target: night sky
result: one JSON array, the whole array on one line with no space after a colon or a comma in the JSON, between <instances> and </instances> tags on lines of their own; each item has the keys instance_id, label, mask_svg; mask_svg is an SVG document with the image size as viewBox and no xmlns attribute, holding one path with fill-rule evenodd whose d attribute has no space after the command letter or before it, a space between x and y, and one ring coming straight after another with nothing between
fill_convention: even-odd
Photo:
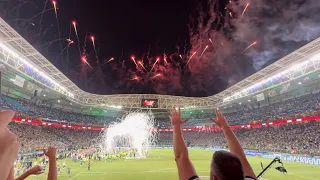
<instances>
[{"instance_id":1,"label":"night sky","mask_svg":"<svg viewBox=\"0 0 320 180\"><path fill-rule=\"evenodd\" d=\"M223 90L287 54L316 38L320 35L319 24L319 6L316 0L286 0L279 2L260 0L252 2L243 16L241 15L248 1L241 0L231 2L223 0L180 0L161 0L157 1L135 0L120 1L86 0L57 0L60 41L56 17L51 0L47 2L44 14L45 0L34 0L29 2L16 0L8 0L0 3L1 16L46 57L81 88L92 93L112 94L152 93L189 96L207 96L215 94ZM76 21L80 44L78 44L74 29L71 25L72 20ZM80 45L81 56L85 56L92 69L81 60L78 45ZM141 61L145 68L132 62L131 56L135 57L136 62ZM90 36L95 36L96 53L95 53ZM75 42L68 47L66 39L70 37ZM255 41L256 45L244 52L244 49ZM111 57L115 60L106 63Z\"/></svg>"}]
</instances>

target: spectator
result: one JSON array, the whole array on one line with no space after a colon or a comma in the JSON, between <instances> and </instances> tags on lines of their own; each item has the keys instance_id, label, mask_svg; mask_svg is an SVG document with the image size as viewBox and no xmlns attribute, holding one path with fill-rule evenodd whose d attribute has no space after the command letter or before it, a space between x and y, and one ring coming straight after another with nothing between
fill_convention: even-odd
<instances>
[{"instance_id":1,"label":"spectator","mask_svg":"<svg viewBox=\"0 0 320 180\"><path fill-rule=\"evenodd\" d=\"M212 119L223 131L229 147L231 153L224 151L218 151L214 153L211 165L210 175L210 179L215 180L243 180L245 174L247 179L255 179L256 177L249 163L246 158L241 146L235 135L232 131L227 122L218 109L216 112L217 116L217 119ZM172 125L173 131L173 143L176 163L177 163L179 178L181 180L194 180L199 179L194 168L192 163L189 158L188 151L183 138L182 128L182 124L187 121L181 119L180 108L179 110L173 109L170 117Z\"/></svg>"},{"instance_id":2,"label":"spectator","mask_svg":"<svg viewBox=\"0 0 320 180\"><path fill-rule=\"evenodd\" d=\"M0 179L8 179L12 180L14 176L13 166L18 154L18 152L20 148L20 144L18 141L17 136L10 131L7 127L7 126L11 120L14 115L14 111L2 111L4 112L0 112L0 145L1 143L0 150Z\"/></svg>"},{"instance_id":3,"label":"spectator","mask_svg":"<svg viewBox=\"0 0 320 180\"><path fill-rule=\"evenodd\" d=\"M37 165L38 166L35 166L28 170L20 176L17 178L15 179L18 180L23 180L30 176L31 175L38 175L44 173L44 172L41 167Z\"/></svg>"},{"instance_id":4,"label":"spectator","mask_svg":"<svg viewBox=\"0 0 320 180\"><path fill-rule=\"evenodd\" d=\"M44 151L45 155L49 158L49 167L48 178L46 179L51 180L57 180L57 175L56 158L56 149L57 148L49 146L51 147L48 147L48 150Z\"/></svg>"}]
</instances>

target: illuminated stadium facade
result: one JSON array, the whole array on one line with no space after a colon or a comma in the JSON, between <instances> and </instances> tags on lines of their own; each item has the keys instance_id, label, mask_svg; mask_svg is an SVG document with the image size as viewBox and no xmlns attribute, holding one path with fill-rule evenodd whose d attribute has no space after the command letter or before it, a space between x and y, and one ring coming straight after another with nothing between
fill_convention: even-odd
<instances>
[{"instance_id":1,"label":"illuminated stadium facade","mask_svg":"<svg viewBox=\"0 0 320 180\"><path fill-rule=\"evenodd\" d=\"M270 89L279 86L284 86L289 82L298 81L302 78L320 72L320 38L317 39L270 65L247 78L230 87L222 92L212 96L200 98L150 94L133 94L111 95L101 95L93 94L83 91L61 72L42 55L0 17L0 55L1 63L5 65L8 70L7 74L11 75L18 74L24 79L22 85L26 80L35 84L42 89L41 96L51 96L52 99L64 99L69 105L86 107L112 109L142 109L142 100L157 100L157 105L156 109L168 109L179 106L185 109L196 109L211 110L228 106L228 104L233 103L245 98L252 97L256 100L260 98L264 98ZM4 91L11 94L10 89L17 89L21 92L28 94L24 85L17 86L19 78L4 78ZM318 75L316 80L311 84L317 84L319 77Z\"/></svg>"}]
</instances>

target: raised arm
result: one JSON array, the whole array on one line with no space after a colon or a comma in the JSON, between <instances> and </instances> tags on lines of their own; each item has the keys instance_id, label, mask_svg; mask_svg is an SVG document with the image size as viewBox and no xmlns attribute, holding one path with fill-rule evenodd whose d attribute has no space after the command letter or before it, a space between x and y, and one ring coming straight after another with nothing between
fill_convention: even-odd
<instances>
[{"instance_id":1,"label":"raised arm","mask_svg":"<svg viewBox=\"0 0 320 180\"><path fill-rule=\"evenodd\" d=\"M188 120L182 120L181 118L180 107L178 110L174 109L171 110L170 120L171 120L173 131L173 143L175 159L178 168L179 178L180 180L184 180L195 179L197 176L196 172L192 163L189 158L187 146L185 144L183 136L182 128L182 124Z\"/></svg>"},{"instance_id":2,"label":"raised arm","mask_svg":"<svg viewBox=\"0 0 320 180\"><path fill-rule=\"evenodd\" d=\"M211 118L211 122L212 121L218 125L222 130L227 141L228 146L231 152L237 156L240 160L242 164L244 172L245 175L248 176L255 178L256 178L251 166L246 158L245 154L237 138L231 129L228 123L224 117L219 110L216 110L216 113L217 119L215 119Z\"/></svg>"},{"instance_id":3,"label":"raised arm","mask_svg":"<svg viewBox=\"0 0 320 180\"><path fill-rule=\"evenodd\" d=\"M28 176L33 175L38 175L43 173L43 171L41 167L37 165L38 166L35 166L30 169L17 178L15 179L18 180L23 180L27 178Z\"/></svg>"},{"instance_id":4,"label":"raised arm","mask_svg":"<svg viewBox=\"0 0 320 180\"><path fill-rule=\"evenodd\" d=\"M45 155L49 158L49 167L48 178L46 179L51 180L57 180L57 175L56 158L56 148L54 147L49 147L47 151L45 151Z\"/></svg>"},{"instance_id":5,"label":"raised arm","mask_svg":"<svg viewBox=\"0 0 320 180\"><path fill-rule=\"evenodd\" d=\"M0 179L2 180L6 179L11 180L14 178L13 173L13 168L14 162L18 156L18 152L20 148L20 144L18 140L18 137L10 131L7 127L14 115L14 111L9 110L0 112Z\"/></svg>"}]
</instances>

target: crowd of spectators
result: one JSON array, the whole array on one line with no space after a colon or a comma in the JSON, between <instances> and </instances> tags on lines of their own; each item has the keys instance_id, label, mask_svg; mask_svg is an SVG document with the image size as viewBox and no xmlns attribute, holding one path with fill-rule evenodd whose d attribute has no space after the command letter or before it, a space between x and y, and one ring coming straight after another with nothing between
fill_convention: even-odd
<instances>
[{"instance_id":1,"label":"crowd of spectators","mask_svg":"<svg viewBox=\"0 0 320 180\"><path fill-rule=\"evenodd\" d=\"M320 155L320 121L313 121L315 122L290 124L286 125L262 127L263 128L250 128L234 130L235 133L244 148L278 152L292 153L291 152ZM101 135L99 131L87 130L79 130L57 127L33 125L24 123L19 123L11 122L8 127L11 131L18 135L23 150L30 150L45 147L52 145L58 147L89 147L93 145L97 145L100 141ZM212 147L226 147L226 142L222 132L220 131L212 131L188 132L184 132L185 140L189 146ZM163 132L158 134L158 145L172 145L172 132Z\"/></svg>"},{"instance_id":2,"label":"crowd of spectators","mask_svg":"<svg viewBox=\"0 0 320 180\"><path fill-rule=\"evenodd\" d=\"M315 122L303 123L292 124L277 126L272 126L257 128L241 129L233 130L244 148L250 149L254 149L262 151L282 152L289 153L295 152L296 153L315 154L320 155L320 121L313 121ZM189 146L212 147L226 147L227 144L223 135L222 131L215 131L211 132L205 131L199 132L185 132L184 134L185 140ZM172 132L165 132L159 134L159 144L164 145L172 145Z\"/></svg>"},{"instance_id":3,"label":"crowd of spectators","mask_svg":"<svg viewBox=\"0 0 320 180\"><path fill-rule=\"evenodd\" d=\"M240 106L235 112L229 112L223 113L228 120L230 124L235 125L242 124L246 124L253 121L260 122L273 121L281 119L298 118L315 115L319 115L318 109L320 109L320 93L310 94L294 98L279 102L258 107L256 107L249 105L237 105ZM213 113L195 113L191 114L190 119L192 119L186 126L190 125L194 125L203 123L211 117L215 117L214 111Z\"/></svg>"},{"instance_id":4,"label":"crowd of spectators","mask_svg":"<svg viewBox=\"0 0 320 180\"><path fill-rule=\"evenodd\" d=\"M236 112L226 112L224 113L231 125L240 124L245 124L252 121L256 121L260 122L267 121L272 121L285 118L303 117L310 116L314 114L320 114L316 111L320 106L320 93L310 94L298 97L275 103L263 106L243 105L236 110ZM24 108L22 109L28 109L28 112L20 113L19 115L20 117L36 119L48 119L55 120L64 121L68 123L75 123L87 125L105 125L116 119L117 117L111 118L113 117L95 116L81 113L71 112L64 111L60 109L52 108L45 106L36 105L25 100L14 99L17 103L21 104ZM190 121L184 126L191 126L203 123L202 121L208 120L211 116L212 117L216 116L214 114L206 113L194 113L189 116ZM19 107L13 104L13 100L7 97L2 103L2 106L5 105L9 107ZM158 124L164 125L165 128L171 123L168 122L160 121Z\"/></svg>"},{"instance_id":5,"label":"crowd of spectators","mask_svg":"<svg viewBox=\"0 0 320 180\"><path fill-rule=\"evenodd\" d=\"M48 146L63 147L68 147L72 146L73 147L77 146L82 147L87 147L91 145L95 142L95 139L99 137L99 131L83 130L70 129L58 127L45 126L41 126L22 123L11 122L8 126L9 129L18 136L21 144L21 148L26 151L31 150L37 149L41 149Z\"/></svg>"},{"instance_id":6,"label":"crowd of spectators","mask_svg":"<svg viewBox=\"0 0 320 180\"><path fill-rule=\"evenodd\" d=\"M292 152L320 154L320 141L319 137L320 131L320 123L316 122L309 122L311 123L285 125L277 127L273 126L261 128L247 129L240 129L235 131L236 134L244 148L284 152ZM262 107L246 107L241 109L236 112L226 113L224 115L231 125L248 123L272 121L282 119L290 119L303 117L320 115L320 110L316 109L320 101L320 94L310 94L307 95L272 104ZM94 141L99 138L100 132L88 130L78 130L45 126L37 126L28 124L11 122L9 126L12 132L18 135L23 149L34 149L40 147L54 146L58 147L73 146L90 146L98 141ZM93 116L89 115L72 112L67 112L44 106L38 106L26 101L15 100L28 109L28 112L17 112L15 116L18 117L43 120L47 118L71 122L90 124L106 124L106 117ZM210 147L217 146L221 147L226 146L222 133L219 131L212 132L185 132L186 140L190 146L208 146ZM168 132L159 134L159 144L172 144L172 133ZM185 126L193 126L197 123L210 124L209 117L214 114L204 114L201 121L196 121L192 120ZM2 106L11 106L5 101L1 101ZM15 102L10 99L10 103Z\"/></svg>"}]
</instances>

